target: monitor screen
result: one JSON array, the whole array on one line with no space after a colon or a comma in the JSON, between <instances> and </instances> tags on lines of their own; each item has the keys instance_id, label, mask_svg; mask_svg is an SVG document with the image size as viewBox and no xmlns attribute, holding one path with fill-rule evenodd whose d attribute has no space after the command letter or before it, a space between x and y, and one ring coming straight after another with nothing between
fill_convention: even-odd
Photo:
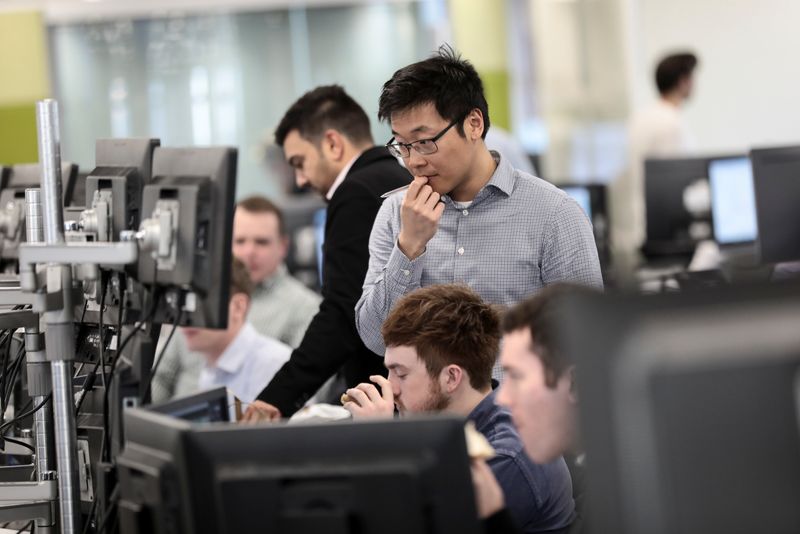
<instances>
[{"instance_id":1,"label":"monitor screen","mask_svg":"<svg viewBox=\"0 0 800 534\"><path fill-rule=\"evenodd\" d=\"M757 236L757 226L752 168L748 157L736 157L711 160L709 164L709 175L711 194L712 216L715 240L721 245L753 242Z\"/></svg>"},{"instance_id":2,"label":"monitor screen","mask_svg":"<svg viewBox=\"0 0 800 534\"><path fill-rule=\"evenodd\" d=\"M235 421L234 413L235 403L234 397L225 387L221 387L161 403L148 406L148 410L196 423L225 422Z\"/></svg>"},{"instance_id":3,"label":"monitor screen","mask_svg":"<svg viewBox=\"0 0 800 534\"><path fill-rule=\"evenodd\" d=\"M591 197L589 189L585 187L573 186L561 187L564 192L576 201L588 216L590 220L592 220Z\"/></svg>"},{"instance_id":4,"label":"monitor screen","mask_svg":"<svg viewBox=\"0 0 800 534\"><path fill-rule=\"evenodd\" d=\"M750 156L752 162L757 216L759 235L758 239L760 258L763 263L773 263L800 260L800 183L800 146L794 147L755 149L751 151Z\"/></svg>"},{"instance_id":5,"label":"monitor screen","mask_svg":"<svg viewBox=\"0 0 800 534\"><path fill-rule=\"evenodd\" d=\"M647 159L645 163L644 183L646 214L646 240L642 249L646 256L680 256L693 254L697 241L711 236L711 227L709 213L692 212L687 208L686 193L691 189L702 190L702 184L708 184L708 167L710 159L718 159L706 157Z\"/></svg>"},{"instance_id":6,"label":"monitor screen","mask_svg":"<svg viewBox=\"0 0 800 534\"><path fill-rule=\"evenodd\" d=\"M126 534L160 532L188 533L201 531L225 533L266 532L352 534L406 534L410 532L476 534L483 531L477 517L462 419L437 417L398 421L256 426L223 425L181 426L183 422L134 408L125 413L126 448L119 460L121 533Z\"/></svg>"},{"instance_id":7,"label":"monitor screen","mask_svg":"<svg viewBox=\"0 0 800 534\"><path fill-rule=\"evenodd\" d=\"M763 286L735 286L685 293L650 296L589 295L575 296L563 303L561 322L565 352L576 365L581 418L581 434L587 460L587 530L623 534L800 532L800 367L800 332L794 325L800 324L800 288L795 284Z\"/></svg>"}]
</instances>

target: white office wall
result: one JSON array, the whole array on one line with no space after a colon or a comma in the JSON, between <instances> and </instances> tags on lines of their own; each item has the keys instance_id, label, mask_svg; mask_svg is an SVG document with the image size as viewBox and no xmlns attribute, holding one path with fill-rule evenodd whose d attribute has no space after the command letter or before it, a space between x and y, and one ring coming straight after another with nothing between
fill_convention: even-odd
<instances>
[{"instance_id":1,"label":"white office wall","mask_svg":"<svg viewBox=\"0 0 800 534\"><path fill-rule=\"evenodd\" d=\"M624 162L624 126L629 106L625 23L622 0L535 0L530 3L530 22L533 35L541 113L547 126L549 142L545 156L545 176L555 181L600 182L612 179Z\"/></svg>"},{"instance_id":2,"label":"white office wall","mask_svg":"<svg viewBox=\"0 0 800 534\"><path fill-rule=\"evenodd\" d=\"M755 145L800 144L800 5L799 0L627 0L631 25L631 71L630 75L632 108L643 106L655 98L652 70L657 59L664 53L677 48L691 48L700 56L701 64L698 72L695 97L687 109L687 119L695 137L698 151L743 150Z\"/></svg>"}]
</instances>

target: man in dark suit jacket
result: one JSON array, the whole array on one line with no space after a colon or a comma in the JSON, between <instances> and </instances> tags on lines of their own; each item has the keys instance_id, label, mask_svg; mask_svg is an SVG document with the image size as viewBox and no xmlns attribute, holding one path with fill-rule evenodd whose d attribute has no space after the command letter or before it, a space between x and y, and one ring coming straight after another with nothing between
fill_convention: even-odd
<instances>
[{"instance_id":1,"label":"man in dark suit jacket","mask_svg":"<svg viewBox=\"0 0 800 534\"><path fill-rule=\"evenodd\" d=\"M355 327L355 305L359 298L369 259L368 243L372 225L382 201L381 194L411 182L411 176L385 148L374 146L366 113L340 86L321 86L303 95L286 113L276 131L276 141L283 149L285 158L294 169L298 187L310 186L324 196L328 202L323 251L323 300L302 341L287 362L249 408L245 420L272 419L291 416L332 376L340 371L349 387L368 380L370 375L386 373L382 357L370 351L362 342Z\"/></svg>"}]
</instances>

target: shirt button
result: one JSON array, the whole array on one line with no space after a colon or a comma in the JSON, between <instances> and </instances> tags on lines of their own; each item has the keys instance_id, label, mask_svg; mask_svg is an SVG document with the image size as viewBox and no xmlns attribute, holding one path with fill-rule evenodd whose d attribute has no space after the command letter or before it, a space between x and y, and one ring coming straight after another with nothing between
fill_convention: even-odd
<instances>
[{"instance_id":1,"label":"shirt button","mask_svg":"<svg viewBox=\"0 0 800 534\"><path fill-rule=\"evenodd\" d=\"M465 250L463 247L460 247L457 251L457 252L459 255L463 255Z\"/></svg>"},{"instance_id":2,"label":"shirt button","mask_svg":"<svg viewBox=\"0 0 800 534\"><path fill-rule=\"evenodd\" d=\"M470 212L466 209L464 209L462 213L463 213L464 216L467 216L469 213Z\"/></svg>"},{"instance_id":3,"label":"shirt button","mask_svg":"<svg viewBox=\"0 0 800 534\"><path fill-rule=\"evenodd\" d=\"M411 270L403 269L402 272L405 276L409 276L411 274L410 271Z\"/></svg>"}]
</instances>

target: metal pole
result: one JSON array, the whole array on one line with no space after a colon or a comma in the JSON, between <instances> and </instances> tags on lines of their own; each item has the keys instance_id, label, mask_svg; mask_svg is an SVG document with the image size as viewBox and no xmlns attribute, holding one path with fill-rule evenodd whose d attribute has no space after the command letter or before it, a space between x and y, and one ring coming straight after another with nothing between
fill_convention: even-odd
<instances>
[{"instance_id":1,"label":"metal pole","mask_svg":"<svg viewBox=\"0 0 800 534\"><path fill-rule=\"evenodd\" d=\"M49 363L46 359L43 339L38 327L25 328L25 346L28 371L28 388L33 397L34 405L40 405L52 390L52 381ZM36 466L37 480L42 482L52 475L53 464L51 449L54 435L51 406L46 406L34 413L34 431L36 451ZM27 189L25 193L26 203L26 240L30 243L42 243L44 239L42 216L41 195L39 189ZM51 532L55 518L51 521L36 520L36 532Z\"/></svg>"},{"instance_id":2,"label":"metal pole","mask_svg":"<svg viewBox=\"0 0 800 534\"><path fill-rule=\"evenodd\" d=\"M37 102L37 120L39 155L40 164L42 171L42 184L41 193L44 212L43 217L45 242L49 244L64 243L62 196L62 187L60 141L60 126L58 112L58 104L55 100L47 99Z\"/></svg>"},{"instance_id":3,"label":"metal pole","mask_svg":"<svg viewBox=\"0 0 800 534\"><path fill-rule=\"evenodd\" d=\"M56 264L47 267L47 282L48 292L59 290L63 293L63 309L45 312L46 331L45 329L47 359L51 361L53 405L60 505L61 530L65 534L77 534L80 530L80 499L77 454L77 443L72 376L75 347L74 342L73 323L71 266ZM37 103L37 123L40 164L42 169L42 196L45 244L59 244L64 242L60 154L60 134L57 102L53 100L44 100Z\"/></svg>"}]
</instances>

